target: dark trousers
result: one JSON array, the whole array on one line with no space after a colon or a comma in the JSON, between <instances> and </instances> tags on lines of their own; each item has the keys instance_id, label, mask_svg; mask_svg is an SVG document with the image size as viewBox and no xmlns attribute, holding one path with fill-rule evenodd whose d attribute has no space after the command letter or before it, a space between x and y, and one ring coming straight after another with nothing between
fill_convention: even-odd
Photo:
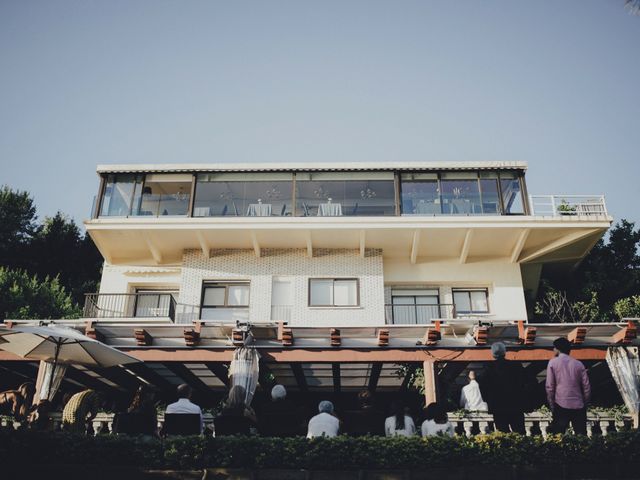
<instances>
[{"instance_id":1,"label":"dark trousers","mask_svg":"<svg viewBox=\"0 0 640 480\"><path fill-rule=\"evenodd\" d=\"M515 411L499 411L493 413L494 424L497 431L508 433L512 432L524 435L526 434L525 427L524 413Z\"/></svg>"},{"instance_id":2,"label":"dark trousers","mask_svg":"<svg viewBox=\"0 0 640 480\"><path fill-rule=\"evenodd\" d=\"M570 422L576 435L587 435L586 422L587 421L586 408L578 409L566 409L556 404L554 408L552 421L550 428L551 433L558 434L565 434Z\"/></svg>"}]
</instances>

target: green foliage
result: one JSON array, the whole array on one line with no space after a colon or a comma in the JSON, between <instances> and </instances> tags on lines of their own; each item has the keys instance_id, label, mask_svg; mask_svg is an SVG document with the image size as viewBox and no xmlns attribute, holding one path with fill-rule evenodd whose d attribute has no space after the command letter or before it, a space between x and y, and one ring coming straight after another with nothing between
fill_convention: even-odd
<instances>
[{"instance_id":1,"label":"green foliage","mask_svg":"<svg viewBox=\"0 0 640 480\"><path fill-rule=\"evenodd\" d=\"M33 204L33 200L27 192L23 191L14 191L5 185L0 188L0 265L13 266L16 259L15 254L23 251L23 247L31 240L36 233L38 229L36 222L36 210Z\"/></svg>"},{"instance_id":2,"label":"green foliage","mask_svg":"<svg viewBox=\"0 0 640 480\"><path fill-rule=\"evenodd\" d=\"M640 295L634 295L634 296L623 298L615 302L613 309L616 315L619 319L626 318L640 318Z\"/></svg>"},{"instance_id":3,"label":"green foliage","mask_svg":"<svg viewBox=\"0 0 640 480\"><path fill-rule=\"evenodd\" d=\"M525 437L515 434L498 433L471 437L430 437L425 439L418 437L341 437L308 439L301 437L287 438L235 437L206 438L201 436L171 437L163 442L142 437L112 436L83 437L62 433L43 433L31 431L14 431L6 429L0 431L0 465L39 464L135 466L142 468L162 468L188 470L215 467L258 469L281 468L296 469L346 470L363 468L378 469L422 469L432 467L491 465L528 465L640 461L640 431L611 433L605 437L550 436L545 439L541 436Z\"/></svg>"},{"instance_id":4,"label":"green foliage","mask_svg":"<svg viewBox=\"0 0 640 480\"><path fill-rule=\"evenodd\" d=\"M47 277L41 282L35 275L31 276L22 270L9 270L0 266L0 321L6 318L19 319L27 319L78 318L81 312L79 307L73 301L59 281L57 277L52 279Z\"/></svg>"}]
</instances>

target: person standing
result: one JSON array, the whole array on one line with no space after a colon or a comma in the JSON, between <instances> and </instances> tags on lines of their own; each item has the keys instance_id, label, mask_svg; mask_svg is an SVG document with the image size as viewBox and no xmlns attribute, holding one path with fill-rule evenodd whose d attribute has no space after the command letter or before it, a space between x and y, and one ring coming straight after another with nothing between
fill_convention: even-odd
<instances>
[{"instance_id":1,"label":"person standing","mask_svg":"<svg viewBox=\"0 0 640 480\"><path fill-rule=\"evenodd\" d=\"M581 362L569 356L571 344L566 338L560 337L553 342L555 357L550 360L547 368L546 387L547 399L553 414L552 424L549 429L554 433L565 433L570 422L576 435L586 435L586 408L591 396L591 387L586 369Z\"/></svg>"},{"instance_id":2,"label":"person standing","mask_svg":"<svg viewBox=\"0 0 640 480\"><path fill-rule=\"evenodd\" d=\"M520 363L506 360L506 346L501 342L497 342L491 345L491 350L495 361L488 364L483 381L484 397L487 402L489 411L493 416L496 430L507 433L513 432L525 435L524 410L524 396L525 382L524 369Z\"/></svg>"},{"instance_id":3,"label":"person standing","mask_svg":"<svg viewBox=\"0 0 640 480\"><path fill-rule=\"evenodd\" d=\"M66 404L62 413L62 426L63 430L75 433L83 434L93 429L91 423L97 414L99 409L103 403L102 398L94 390L88 389L73 395Z\"/></svg>"}]
</instances>

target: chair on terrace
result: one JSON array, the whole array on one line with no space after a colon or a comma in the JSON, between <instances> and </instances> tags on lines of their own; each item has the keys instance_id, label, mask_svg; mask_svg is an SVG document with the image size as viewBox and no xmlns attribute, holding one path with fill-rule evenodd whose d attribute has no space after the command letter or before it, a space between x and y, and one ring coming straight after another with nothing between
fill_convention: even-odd
<instances>
[{"instance_id":1,"label":"chair on terrace","mask_svg":"<svg viewBox=\"0 0 640 480\"><path fill-rule=\"evenodd\" d=\"M200 429L201 425L201 418L200 414L165 414L163 433L165 435L196 435L201 433Z\"/></svg>"}]
</instances>

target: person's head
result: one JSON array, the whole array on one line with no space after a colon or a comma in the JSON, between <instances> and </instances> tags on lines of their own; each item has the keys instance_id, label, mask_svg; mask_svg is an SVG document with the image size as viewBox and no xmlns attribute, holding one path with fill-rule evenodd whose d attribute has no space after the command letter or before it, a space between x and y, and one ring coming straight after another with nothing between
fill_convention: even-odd
<instances>
[{"instance_id":1,"label":"person's head","mask_svg":"<svg viewBox=\"0 0 640 480\"><path fill-rule=\"evenodd\" d=\"M426 420L434 420L435 416L437 412L437 405L434 401L425 407L424 412L424 413Z\"/></svg>"},{"instance_id":2,"label":"person's head","mask_svg":"<svg viewBox=\"0 0 640 480\"><path fill-rule=\"evenodd\" d=\"M569 355L571 348L571 344L567 338L563 337L560 337L553 341L554 351L557 354L561 353Z\"/></svg>"},{"instance_id":3,"label":"person's head","mask_svg":"<svg viewBox=\"0 0 640 480\"><path fill-rule=\"evenodd\" d=\"M137 390L134 396L128 409L129 412L136 410L148 405L153 404L154 398L154 392L149 387L145 385L141 385Z\"/></svg>"},{"instance_id":4,"label":"person's head","mask_svg":"<svg viewBox=\"0 0 640 480\"><path fill-rule=\"evenodd\" d=\"M474 381L476 380L476 376L475 371L471 370L468 373L468 377L469 381Z\"/></svg>"},{"instance_id":5,"label":"person's head","mask_svg":"<svg viewBox=\"0 0 640 480\"><path fill-rule=\"evenodd\" d=\"M318 409L320 413L325 413L332 414L334 411L334 406L332 402L326 400L319 402Z\"/></svg>"},{"instance_id":6,"label":"person's head","mask_svg":"<svg viewBox=\"0 0 640 480\"><path fill-rule=\"evenodd\" d=\"M370 390L366 389L365 389L361 391L360 391L357 396L360 407L368 407L373 405L373 395Z\"/></svg>"},{"instance_id":7,"label":"person's head","mask_svg":"<svg viewBox=\"0 0 640 480\"><path fill-rule=\"evenodd\" d=\"M177 387L177 394L179 399L190 399L192 395L192 388L187 384L182 384Z\"/></svg>"},{"instance_id":8,"label":"person's head","mask_svg":"<svg viewBox=\"0 0 640 480\"><path fill-rule=\"evenodd\" d=\"M272 388L271 393L271 397L274 402L281 401L285 399L287 394L286 389L283 385L277 384Z\"/></svg>"},{"instance_id":9,"label":"person's head","mask_svg":"<svg viewBox=\"0 0 640 480\"><path fill-rule=\"evenodd\" d=\"M506 355L506 347L504 343L501 342L497 342L491 345L491 351L493 356L496 360L500 359L504 359Z\"/></svg>"},{"instance_id":10,"label":"person's head","mask_svg":"<svg viewBox=\"0 0 640 480\"><path fill-rule=\"evenodd\" d=\"M439 424L443 424L448 422L448 416L446 410L443 405L438 403L435 408L434 413L434 419L435 423Z\"/></svg>"},{"instance_id":11,"label":"person's head","mask_svg":"<svg viewBox=\"0 0 640 480\"><path fill-rule=\"evenodd\" d=\"M226 407L231 409L236 408L244 408L246 399L246 390L243 386L239 385L234 385L230 390L228 396Z\"/></svg>"},{"instance_id":12,"label":"person's head","mask_svg":"<svg viewBox=\"0 0 640 480\"><path fill-rule=\"evenodd\" d=\"M405 426L405 407L404 403L400 400L394 400L391 406L393 414L395 418L395 426L396 430L404 430Z\"/></svg>"}]
</instances>

